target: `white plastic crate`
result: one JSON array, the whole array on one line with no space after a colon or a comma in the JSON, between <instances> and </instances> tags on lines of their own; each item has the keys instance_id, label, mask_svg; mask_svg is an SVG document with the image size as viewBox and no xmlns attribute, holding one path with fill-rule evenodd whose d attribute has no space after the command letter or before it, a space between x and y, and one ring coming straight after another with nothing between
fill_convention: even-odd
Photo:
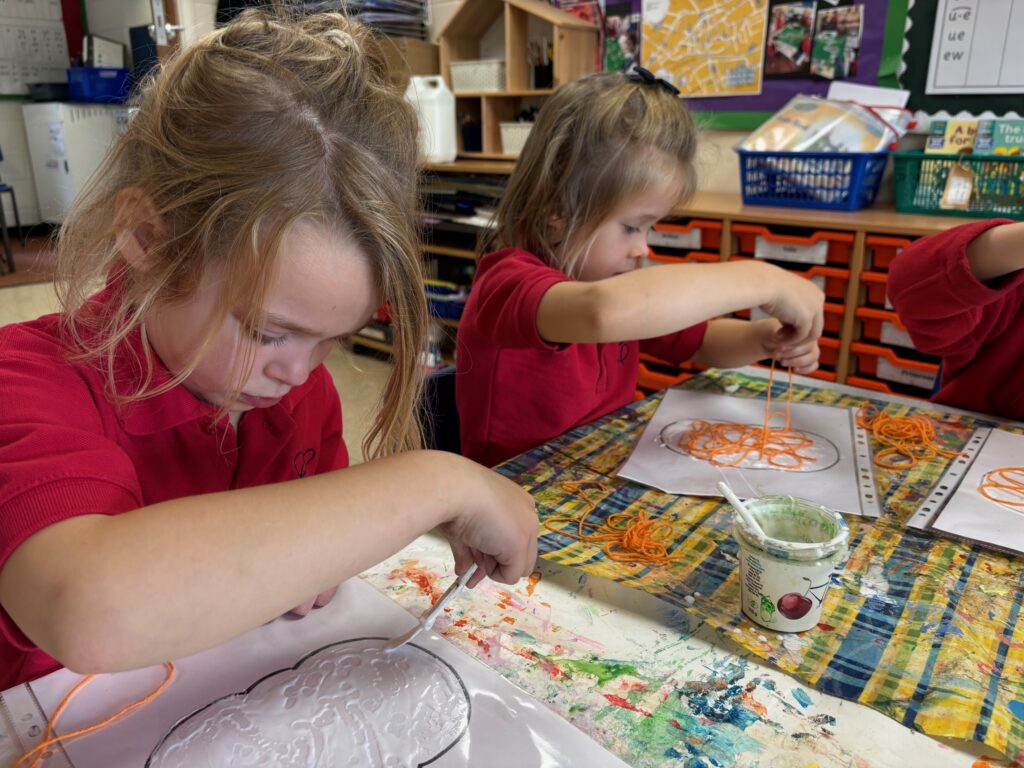
<instances>
[{"instance_id":1,"label":"white plastic crate","mask_svg":"<svg viewBox=\"0 0 1024 768\"><path fill-rule=\"evenodd\" d=\"M505 90L505 60L497 59L488 60L472 60L451 62L450 67L452 88L453 92L496 92Z\"/></svg>"},{"instance_id":2,"label":"white plastic crate","mask_svg":"<svg viewBox=\"0 0 1024 768\"><path fill-rule=\"evenodd\" d=\"M518 156L522 150L533 126L533 122L500 122L500 128L501 142L503 154Z\"/></svg>"}]
</instances>

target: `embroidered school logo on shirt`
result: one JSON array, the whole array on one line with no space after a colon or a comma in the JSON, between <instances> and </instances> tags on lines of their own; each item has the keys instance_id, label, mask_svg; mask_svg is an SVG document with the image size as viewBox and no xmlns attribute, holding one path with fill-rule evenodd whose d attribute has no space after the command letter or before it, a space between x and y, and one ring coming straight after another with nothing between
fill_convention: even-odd
<instances>
[{"instance_id":1,"label":"embroidered school logo on shirt","mask_svg":"<svg viewBox=\"0 0 1024 768\"><path fill-rule=\"evenodd\" d=\"M314 460L316 456L316 449L310 448L303 451L297 452L293 459L293 466L296 472L298 478L302 478L307 476L308 467Z\"/></svg>"}]
</instances>

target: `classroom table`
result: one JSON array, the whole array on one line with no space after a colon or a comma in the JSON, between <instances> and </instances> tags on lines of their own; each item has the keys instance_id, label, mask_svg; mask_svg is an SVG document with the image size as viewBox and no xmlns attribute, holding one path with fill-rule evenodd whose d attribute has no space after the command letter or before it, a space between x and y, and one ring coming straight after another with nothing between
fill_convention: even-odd
<instances>
[{"instance_id":1,"label":"classroom table","mask_svg":"<svg viewBox=\"0 0 1024 768\"><path fill-rule=\"evenodd\" d=\"M1009 751L1020 758L1023 722L1014 702L1024 702L1024 624L1019 618L1024 571L1021 559L903 527L904 523L941 474L941 467L920 467L907 473L880 473L876 481L886 515L876 521L850 518L851 555L827 597L819 627L797 635L772 633L744 619L739 609L735 542L728 531L732 513L722 500L672 496L615 476L658 404L658 394L570 432L497 468L532 492L542 518L583 512L584 504L561 485L566 481L604 483L593 517L637 506L673 525L678 563L666 571L611 563L594 547L541 527L541 560L534 575L513 587L486 582L458 599L435 623L435 633L494 670L632 766L978 766L1006 764L996 756ZM419 617L450 583L453 565L447 545L437 536L425 536L360 577L414 615ZM765 393L766 370L707 371L681 386L755 398ZM954 448L972 425L994 425L976 415L939 409L922 402L890 398L896 412L922 411L941 418L944 444ZM793 399L855 407L867 398L885 406L878 394L797 378ZM0 721L0 766L9 765L14 753ZM543 764L523 758L516 768ZM784 382L776 382L775 397L784 395Z\"/></svg>"},{"instance_id":2,"label":"classroom table","mask_svg":"<svg viewBox=\"0 0 1024 768\"><path fill-rule=\"evenodd\" d=\"M580 515L586 506L564 482L602 483L607 489L586 494L599 504L588 519L600 520L612 512L639 508L672 524L680 560L669 571L610 562L598 547L541 527L541 565L532 582L515 590L486 585L437 628L450 640L497 670L633 765L986 765L1005 753L1024 758L1024 622L1020 617L1024 569L1021 559L903 525L943 475L942 460L901 472L879 471L875 477L884 515L876 520L850 517L850 557L828 594L819 627L797 635L773 633L747 621L740 612L736 545L729 531L732 512L722 500L674 496L615 477L661 398L656 395L561 436L497 467L533 494L542 518ZM936 419L944 447L959 449L977 425L1024 431L1024 427L926 403L797 377L793 400L857 407L867 399L895 414L926 413ZM419 543L364 576L416 614L425 609L446 567L443 550ZM764 397L768 371L749 367L738 371L709 371L681 385L684 389L715 390L737 397ZM774 397L785 396L785 381L776 382Z\"/></svg>"}]
</instances>

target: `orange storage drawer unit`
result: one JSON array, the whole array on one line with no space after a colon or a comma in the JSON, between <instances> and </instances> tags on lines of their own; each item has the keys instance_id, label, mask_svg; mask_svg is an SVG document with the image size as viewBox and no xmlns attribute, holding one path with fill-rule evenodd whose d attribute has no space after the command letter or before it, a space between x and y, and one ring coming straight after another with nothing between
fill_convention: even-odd
<instances>
[{"instance_id":1,"label":"orange storage drawer unit","mask_svg":"<svg viewBox=\"0 0 1024 768\"><path fill-rule=\"evenodd\" d=\"M874 270L888 270L891 263L900 252L913 241L907 238L872 235L868 235L865 240L866 250L866 257L865 267Z\"/></svg>"},{"instance_id":2,"label":"orange storage drawer unit","mask_svg":"<svg viewBox=\"0 0 1024 768\"><path fill-rule=\"evenodd\" d=\"M731 231L737 236L739 254L772 260L805 264L848 266L854 238L853 233L813 230L806 235L793 235L773 232L768 226L745 224L734 224Z\"/></svg>"},{"instance_id":3,"label":"orange storage drawer unit","mask_svg":"<svg viewBox=\"0 0 1024 768\"><path fill-rule=\"evenodd\" d=\"M886 382L892 382L916 388L928 394L932 390L939 367L937 363L930 363L901 357L892 349L862 342L856 342L851 345L851 353L855 360L855 375L860 378L871 377Z\"/></svg>"},{"instance_id":4,"label":"orange storage drawer unit","mask_svg":"<svg viewBox=\"0 0 1024 768\"><path fill-rule=\"evenodd\" d=\"M911 349L915 348L912 338L897 314L893 311L866 307L860 307L854 312L861 325L861 338L868 341L892 345Z\"/></svg>"},{"instance_id":5,"label":"orange storage drawer unit","mask_svg":"<svg viewBox=\"0 0 1024 768\"><path fill-rule=\"evenodd\" d=\"M887 295L887 285L888 277L886 273L876 271L864 270L860 276L860 282L864 286L863 301L866 303L876 307L883 307L891 310L892 306Z\"/></svg>"},{"instance_id":6,"label":"orange storage drawer unit","mask_svg":"<svg viewBox=\"0 0 1024 768\"><path fill-rule=\"evenodd\" d=\"M677 250L690 250L719 251L721 243L722 222L709 220L693 219L686 223L678 222L657 222L648 235L648 245L654 248L667 248Z\"/></svg>"}]
</instances>

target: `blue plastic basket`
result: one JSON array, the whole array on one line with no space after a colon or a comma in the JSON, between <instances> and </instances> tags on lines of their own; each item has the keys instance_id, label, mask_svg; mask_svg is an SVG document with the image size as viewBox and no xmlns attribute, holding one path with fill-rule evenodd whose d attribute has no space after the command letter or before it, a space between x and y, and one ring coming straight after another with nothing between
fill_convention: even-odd
<instances>
[{"instance_id":1,"label":"blue plastic basket","mask_svg":"<svg viewBox=\"0 0 1024 768\"><path fill-rule=\"evenodd\" d=\"M70 101L110 103L122 103L126 101L130 93L128 69L103 67L75 67L67 69Z\"/></svg>"},{"instance_id":2,"label":"blue plastic basket","mask_svg":"<svg viewBox=\"0 0 1024 768\"><path fill-rule=\"evenodd\" d=\"M871 205L877 194L889 156L889 152L867 153L822 153L758 152L736 149L740 157L742 198L745 204L766 205L852 211Z\"/></svg>"}]
</instances>

